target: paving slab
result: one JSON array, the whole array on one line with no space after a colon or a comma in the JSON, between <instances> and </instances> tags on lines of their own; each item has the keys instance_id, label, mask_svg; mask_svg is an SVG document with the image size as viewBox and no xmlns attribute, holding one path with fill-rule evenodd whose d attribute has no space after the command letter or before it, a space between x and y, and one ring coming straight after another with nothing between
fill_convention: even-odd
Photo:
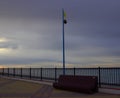
<instances>
[{"instance_id":1,"label":"paving slab","mask_svg":"<svg viewBox=\"0 0 120 98\"><path fill-rule=\"evenodd\" d=\"M120 95L118 94L108 94L103 92L103 93L101 92L93 94L86 94L74 92L62 90L57 89L53 88L51 84L47 83L43 83L43 85L41 81L40 83L38 82L26 81L14 79L0 78L0 86L1 84L0 91L0 98L120 98Z\"/></svg>"}]
</instances>

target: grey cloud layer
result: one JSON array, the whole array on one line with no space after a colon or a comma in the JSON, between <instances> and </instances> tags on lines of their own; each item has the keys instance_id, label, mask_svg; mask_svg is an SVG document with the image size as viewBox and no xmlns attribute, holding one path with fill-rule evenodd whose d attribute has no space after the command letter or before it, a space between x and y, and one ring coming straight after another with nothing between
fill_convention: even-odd
<instances>
[{"instance_id":1,"label":"grey cloud layer","mask_svg":"<svg viewBox=\"0 0 120 98\"><path fill-rule=\"evenodd\" d=\"M89 61L88 58L93 57L99 58L103 57L107 58L112 57L120 57L120 44L119 46L120 38L120 27L119 29L120 23L120 1L118 0L61 0L50 0L52 1L44 0L0 0L0 36L7 38L11 40L10 42L0 43L0 48L11 48L16 51L14 55L10 58L0 59L1 64L6 62L8 63L26 63L28 64L34 62L62 62L62 31L61 12L61 8L65 8L67 15L68 24L65 25L66 59L68 63L88 64ZM98 60L93 59L89 62L93 63L99 62L104 63L103 58ZM83 59L87 58L88 62L83 60ZM13 53L9 53L9 57ZM117 58L117 63L119 63ZM16 60L16 56L18 57Z\"/></svg>"}]
</instances>

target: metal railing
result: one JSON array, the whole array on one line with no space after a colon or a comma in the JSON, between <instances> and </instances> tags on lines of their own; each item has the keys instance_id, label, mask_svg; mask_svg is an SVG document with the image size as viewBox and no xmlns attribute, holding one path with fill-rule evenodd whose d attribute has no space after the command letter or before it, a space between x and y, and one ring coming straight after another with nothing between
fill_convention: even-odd
<instances>
[{"instance_id":1,"label":"metal railing","mask_svg":"<svg viewBox=\"0 0 120 98\"><path fill-rule=\"evenodd\" d=\"M60 77L59 76L63 74L63 69L61 68L1 68L0 71L0 75L5 76L9 76L7 77L13 76L11 77L25 78L34 79L43 80L47 80L58 81L56 80ZM92 76L97 76L98 78L98 83L100 88L102 84L103 85L107 85L120 86L120 67L112 68L103 68L100 67L96 68L66 68L66 70L65 74L68 75L75 75L73 76L77 75Z\"/></svg>"}]
</instances>

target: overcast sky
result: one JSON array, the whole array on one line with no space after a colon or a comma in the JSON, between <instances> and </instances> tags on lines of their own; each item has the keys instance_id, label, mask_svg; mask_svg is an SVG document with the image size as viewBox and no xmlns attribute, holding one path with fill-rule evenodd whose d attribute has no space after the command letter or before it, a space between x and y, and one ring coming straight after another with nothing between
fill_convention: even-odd
<instances>
[{"instance_id":1,"label":"overcast sky","mask_svg":"<svg viewBox=\"0 0 120 98\"><path fill-rule=\"evenodd\" d=\"M77 67L89 65L90 66L94 65L99 66L120 66L120 0L0 0L0 65L5 65L9 66L14 65L23 65L35 67L36 66L41 66L46 67L57 66L55 67L61 66L62 60L62 9L63 7L67 15L67 19L68 23L65 26L65 40L66 62L66 66L70 67Z\"/></svg>"}]
</instances>

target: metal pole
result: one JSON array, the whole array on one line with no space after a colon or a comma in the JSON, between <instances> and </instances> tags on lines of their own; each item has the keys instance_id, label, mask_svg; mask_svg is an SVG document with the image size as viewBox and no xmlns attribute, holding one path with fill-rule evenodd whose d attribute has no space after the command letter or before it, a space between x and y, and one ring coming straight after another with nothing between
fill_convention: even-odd
<instances>
[{"instance_id":1,"label":"metal pole","mask_svg":"<svg viewBox=\"0 0 120 98\"><path fill-rule=\"evenodd\" d=\"M63 29L62 27L63 31L62 35L63 41L63 75L65 75L65 41L64 28L64 9L62 9L62 25Z\"/></svg>"}]
</instances>

